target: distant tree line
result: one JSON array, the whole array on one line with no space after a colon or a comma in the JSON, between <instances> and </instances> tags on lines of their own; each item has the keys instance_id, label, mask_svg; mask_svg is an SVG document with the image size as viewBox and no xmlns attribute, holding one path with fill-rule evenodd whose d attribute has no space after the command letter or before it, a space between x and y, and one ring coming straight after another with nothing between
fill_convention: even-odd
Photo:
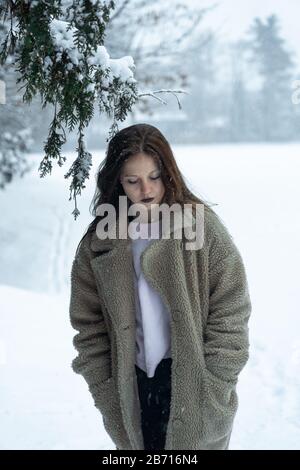
<instances>
[{"instance_id":1,"label":"distant tree line","mask_svg":"<svg viewBox=\"0 0 300 470\"><path fill-rule=\"evenodd\" d=\"M179 124L181 132L175 132L176 123L172 122L164 123L165 130L174 136L174 140L182 143L197 142L271 142L300 141L300 106L292 102L293 82L298 78L293 51L289 51L285 41L280 35L279 20L276 15L271 15L264 21L259 18L255 18L249 29L247 36L236 42L222 47L220 56L220 48L216 40L212 40L210 47L196 57L192 66L191 73L193 80L191 95L183 99L183 108L187 119Z\"/></svg>"}]
</instances>

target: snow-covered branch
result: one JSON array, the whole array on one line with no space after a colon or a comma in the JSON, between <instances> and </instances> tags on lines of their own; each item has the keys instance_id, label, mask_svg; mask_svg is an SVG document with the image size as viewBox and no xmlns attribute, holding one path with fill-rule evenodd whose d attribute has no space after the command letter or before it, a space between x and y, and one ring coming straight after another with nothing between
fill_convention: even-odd
<instances>
[{"instance_id":1,"label":"snow-covered branch","mask_svg":"<svg viewBox=\"0 0 300 470\"><path fill-rule=\"evenodd\" d=\"M162 90L158 90L152 91L139 93L138 96L140 98L145 96L149 96L152 97L156 99L163 104L167 104L168 103L159 97L155 95L157 94L162 93L169 93L173 94L176 98L178 105L179 109L182 109L182 107L179 99L177 95L178 94L182 93L185 94L189 94L187 91L183 90L178 90L164 89L160 89Z\"/></svg>"},{"instance_id":2,"label":"snow-covered branch","mask_svg":"<svg viewBox=\"0 0 300 470\"><path fill-rule=\"evenodd\" d=\"M79 130L77 153L80 165L74 164L64 177L72 177L70 192L75 201L75 209L73 213L76 218L79 213L76 204L76 197L84 186L85 179L89 177L89 165L85 165L83 161L90 154L84 149L83 138L83 131L88 125L94 114L95 104L98 105L99 111L113 118L109 134L109 139L118 129L117 122L124 120L134 104L138 100L136 80L133 71L135 67L133 59L130 55L112 59L103 43L106 25L115 6L113 1L107 0L98 1L74 0L35 1L24 0L18 2L4 1L6 7L1 13L9 16L12 22L18 24L16 35L8 34L2 46L1 63L5 61L9 52L19 46L15 64L21 75L20 79L25 89L23 100L29 104L35 95L40 94L43 108L48 104L54 105L55 113L44 148L45 154L39 168L41 178L51 172L53 159L61 166L65 160L61 154L62 145L66 142L64 126L71 131L77 126ZM85 169L79 178L76 171L79 167Z\"/></svg>"}]
</instances>

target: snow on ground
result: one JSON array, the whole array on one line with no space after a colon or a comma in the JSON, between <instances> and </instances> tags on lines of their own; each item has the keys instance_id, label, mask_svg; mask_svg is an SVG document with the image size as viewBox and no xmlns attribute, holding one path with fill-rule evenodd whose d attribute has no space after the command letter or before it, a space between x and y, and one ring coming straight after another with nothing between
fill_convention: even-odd
<instances>
[{"instance_id":1,"label":"snow on ground","mask_svg":"<svg viewBox=\"0 0 300 470\"><path fill-rule=\"evenodd\" d=\"M79 240L91 218L88 208L94 191L94 173L105 152L93 152L95 165L87 186L79 200L80 217L75 222L72 215L73 202L69 201L68 181L63 176L69 166L54 168L52 176L40 180L37 170L10 185L0 198L0 211L4 216L0 218L0 364L2 379L0 413L0 448L5 449L115 449L114 445L104 429L101 416L94 406L85 381L71 370L70 364L76 353L72 345L72 338L76 332L70 327L68 309L70 272L73 255ZM232 234L243 257L247 272L253 308L250 324L250 358L238 382L239 406L231 441L230 449L300 449L300 360L298 270L300 260L299 239L300 228L299 167L300 145L219 145L221 146L174 147L175 157L191 188L209 202L219 204L214 207ZM35 161L41 156L33 155Z\"/></svg>"},{"instance_id":2,"label":"snow on ground","mask_svg":"<svg viewBox=\"0 0 300 470\"><path fill-rule=\"evenodd\" d=\"M68 323L68 300L67 296L41 294L26 290L1 285L0 290L1 328L1 354L0 358L1 376L1 401L0 414L1 418L0 439L2 449L113 449L111 440L103 428L101 415L95 407L83 379L78 375L74 374L70 366L74 353L72 345L73 330Z\"/></svg>"}]
</instances>

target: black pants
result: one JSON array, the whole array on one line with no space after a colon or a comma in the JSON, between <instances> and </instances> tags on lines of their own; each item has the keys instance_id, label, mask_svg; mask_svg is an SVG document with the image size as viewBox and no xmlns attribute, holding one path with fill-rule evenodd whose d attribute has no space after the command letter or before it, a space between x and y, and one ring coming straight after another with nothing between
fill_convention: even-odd
<instances>
[{"instance_id":1,"label":"black pants","mask_svg":"<svg viewBox=\"0 0 300 470\"><path fill-rule=\"evenodd\" d=\"M146 450L163 450L165 445L166 434L170 411L171 387L171 370L172 358L166 358L161 361L156 368L154 377L148 378L146 373L135 364L138 387L141 406L141 419L144 442L144 446Z\"/></svg>"}]
</instances>

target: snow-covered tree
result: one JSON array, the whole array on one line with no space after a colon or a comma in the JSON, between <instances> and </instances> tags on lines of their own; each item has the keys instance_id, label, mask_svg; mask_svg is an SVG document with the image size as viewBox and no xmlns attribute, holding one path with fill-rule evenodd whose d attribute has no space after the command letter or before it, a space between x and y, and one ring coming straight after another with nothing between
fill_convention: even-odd
<instances>
[{"instance_id":1,"label":"snow-covered tree","mask_svg":"<svg viewBox=\"0 0 300 470\"><path fill-rule=\"evenodd\" d=\"M27 114L21 97L17 90L16 81L18 76L13 67L13 56L9 55L5 64L0 67L0 80L2 84L3 101L0 107L0 189L4 189L15 177L23 176L30 169L30 165L27 159L27 154L30 150L32 142L31 133L31 129ZM8 32L7 24L0 24L0 44Z\"/></svg>"},{"instance_id":2,"label":"snow-covered tree","mask_svg":"<svg viewBox=\"0 0 300 470\"><path fill-rule=\"evenodd\" d=\"M261 131L261 139L266 140L279 140L291 137L293 108L291 102L291 86L293 77L292 74L294 63L292 57L292 53L288 51L284 40L280 35L279 21L277 15L272 15L267 18L265 22L259 18L255 18L249 32L249 39L248 44L252 54L251 61L256 67L259 74L262 80L262 84L259 96L257 114L259 121L259 128Z\"/></svg>"},{"instance_id":3,"label":"snow-covered tree","mask_svg":"<svg viewBox=\"0 0 300 470\"><path fill-rule=\"evenodd\" d=\"M41 177L51 172L54 159L61 167L66 159L62 156L61 149L66 140L65 125L70 130L78 128L78 138L77 157L66 174L66 178L72 177L70 188L70 197L75 199L75 209L73 213L76 219L79 213L76 201L76 197L84 187L84 181L88 177L91 164L91 154L87 151L84 139L84 131L93 115L96 103L101 113L107 113L113 119L109 138L117 129L117 121L123 121L137 99L137 88L133 73L134 64L132 57L128 56L112 60L103 44L106 25L111 11L114 7L114 2L90 0L72 1L67 0L41 1L22 0L24 1L6 1L1 3L0 15L5 19L9 18L11 22L10 29L2 46L1 64L5 63L10 52L19 47L16 57L16 69L21 75L17 83L24 83L25 92L23 98L26 103L30 102L35 95L39 93L44 107L49 103L54 105L54 115L50 128L49 135L44 147L45 155L40 165Z\"/></svg>"},{"instance_id":4,"label":"snow-covered tree","mask_svg":"<svg viewBox=\"0 0 300 470\"><path fill-rule=\"evenodd\" d=\"M216 73L218 68L215 62L216 54L216 48L217 44L214 35L206 33L205 39L201 36L195 39L194 44L195 49L189 68L189 73L190 95L184 98L184 111L188 116L188 120L191 124L190 129L185 137L187 143L192 140L195 142L205 141L211 138L209 131L209 126L211 119L215 117L217 110L218 100L215 99L215 89L217 77Z\"/></svg>"},{"instance_id":5,"label":"snow-covered tree","mask_svg":"<svg viewBox=\"0 0 300 470\"><path fill-rule=\"evenodd\" d=\"M116 6L106 30L106 43L112 53L124 54L129 52L134 58L136 66L135 76L140 86L144 91L152 89L159 90L172 88L189 90L192 85L192 68L199 57L204 56L205 52L211 41L211 31L206 31L203 25L206 17L215 6L203 7L200 2L191 6L184 1L176 0L172 2L157 0L115 0ZM137 101L133 112L138 111L149 115L153 113L152 101L147 99ZM197 71L197 78L201 81L205 71L201 64ZM158 104L167 103L161 99L161 94L156 93Z\"/></svg>"},{"instance_id":6,"label":"snow-covered tree","mask_svg":"<svg viewBox=\"0 0 300 470\"><path fill-rule=\"evenodd\" d=\"M91 154L87 149L83 136L97 106L101 114L106 114L112 121L108 138L110 139L118 129L118 121L123 121L139 98L150 95L159 99L158 94L162 92L171 92L176 96L183 90L157 90L138 93L137 82L133 75L134 63L132 56L126 55L120 58L111 58L104 44L106 29L116 3L111 0L57 0L49 1L23 0L15 1L9 0L0 2L0 18L10 21L10 29L0 51L0 64L4 64L9 54L16 51L16 69L20 74L18 81L25 90L23 100L29 104L38 93L41 98L43 108L51 104L54 108L54 116L50 126L49 134L44 147L45 154L39 169L42 177L51 172L53 160L62 166L66 159L61 153L62 146L66 141L66 128L70 131L78 129L77 157L66 174L66 178L71 177L70 196L75 202L74 217L79 215L76 197L85 186L84 181L88 178L91 165ZM120 8L115 14L120 17Z\"/></svg>"},{"instance_id":7,"label":"snow-covered tree","mask_svg":"<svg viewBox=\"0 0 300 470\"><path fill-rule=\"evenodd\" d=\"M136 81L131 70L134 66L132 58L128 56L112 60L103 44L106 23L114 6L114 1L31 1L2 2L1 13L5 18L9 17L13 22L2 48L1 59L2 65L6 60L10 51L19 45L19 51L16 55L16 66L21 75L20 79L25 85L24 101L29 103L38 92L45 107L50 102L55 108L54 116L47 141L44 148L45 155L40 165L41 177L52 171L52 161L56 159L60 167L66 159L61 154L61 148L66 139L64 125L71 131L77 126L79 135L77 152L78 156L64 177L72 177L70 192L75 201L75 209L73 213L76 218L79 213L76 202L76 197L84 187L84 181L88 177L91 164L91 154L87 151L84 140L84 130L93 116L95 99L101 112L105 112L113 117L110 137L117 129L117 120L123 120L137 98Z\"/></svg>"}]
</instances>

